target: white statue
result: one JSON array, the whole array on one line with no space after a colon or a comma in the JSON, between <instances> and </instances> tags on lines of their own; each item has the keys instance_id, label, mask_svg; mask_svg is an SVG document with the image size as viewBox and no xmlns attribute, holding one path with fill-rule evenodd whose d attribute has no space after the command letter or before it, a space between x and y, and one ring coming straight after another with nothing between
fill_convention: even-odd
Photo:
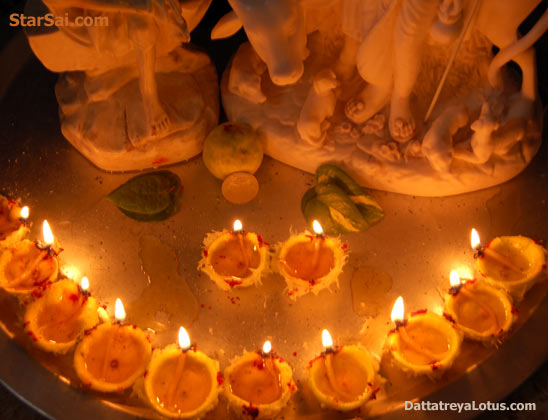
<instances>
[{"instance_id":1,"label":"white statue","mask_svg":"<svg viewBox=\"0 0 548 420\"><path fill-rule=\"evenodd\" d=\"M48 69L61 73L56 89L63 133L68 140L97 166L106 170L129 170L142 169L185 160L199 153L203 139L218 120L218 106L215 71L207 56L182 45L190 40L189 32L203 16L211 1L147 0L116 1L100 0L45 0L46 9L38 2L27 2L27 13L36 15L48 11L56 16L69 16L71 25L51 28L28 28L27 33L32 50ZM77 26L77 18L84 18L95 18L90 26Z\"/></svg>"},{"instance_id":2,"label":"white statue","mask_svg":"<svg viewBox=\"0 0 548 420\"><path fill-rule=\"evenodd\" d=\"M548 13L544 14L527 34L518 39L517 28L541 0L279 0L228 0L234 10L221 20L212 32L213 39L228 36L243 26L251 44L242 46L225 72L221 85L223 104L229 119L248 123L265 133L265 153L284 162L311 172L323 162L338 162L365 186L418 195L450 195L487 187L509 180L525 168L540 147L535 58L532 44L548 29ZM519 65L523 77L515 77L504 66L510 59ZM500 47L500 52L493 57L492 46ZM328 74L337 76L328 83Z\"/></svg>"}]
</instances>

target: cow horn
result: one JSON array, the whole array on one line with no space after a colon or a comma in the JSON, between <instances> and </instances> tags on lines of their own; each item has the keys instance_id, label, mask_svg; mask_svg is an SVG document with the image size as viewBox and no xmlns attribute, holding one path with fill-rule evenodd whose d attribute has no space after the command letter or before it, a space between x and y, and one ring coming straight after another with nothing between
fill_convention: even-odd
<instances>
[{"instance_id":1,"label":"cow horn","mask_svg":"<svg viewBox=\"0 0 548 420\"><path fill-rule=\"evenodd\" d=\"M242 23L234 11L231 11L222 17L217 23L211 32L211 39L213 40L227 38L233 35L242 28Z\"/></svg>"}]
</instances>

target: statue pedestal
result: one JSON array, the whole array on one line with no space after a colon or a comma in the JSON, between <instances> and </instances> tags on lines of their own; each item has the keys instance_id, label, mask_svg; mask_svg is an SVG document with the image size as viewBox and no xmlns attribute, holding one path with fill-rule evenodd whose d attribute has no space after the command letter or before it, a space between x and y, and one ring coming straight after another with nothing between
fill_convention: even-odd
<instances>
[{"instance_id":1,"label":"statue pedestal","mask_svg":"<svg viewBox=\"0 0 548 420\"><path fill-rule=\"evenodd\" d=\"M216 71L206 55L180 47L161 60L157 68L156 78L159 98L170 122L169 128L160 136L150 137L147 130L145 112L140 90L138 77L133 78L115 92L103 100L90 99L85 88L88 76L81 72L71 72L62 74L56 86L56 94L59 102L62 133L83 155L100 168L109 171L139 170L184 161L201 153L203 140L218 122L219 107ZM128 71L120 68L117 72Z\"/></svg>"}]
</instances>

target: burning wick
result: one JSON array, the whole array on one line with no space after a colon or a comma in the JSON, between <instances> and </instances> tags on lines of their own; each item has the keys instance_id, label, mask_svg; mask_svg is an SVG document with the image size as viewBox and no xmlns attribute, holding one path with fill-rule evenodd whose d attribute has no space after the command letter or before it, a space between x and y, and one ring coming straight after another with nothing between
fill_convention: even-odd
<instances>
[{"instance_id":1,"label":"burning wick","mask_svg":"<svg viewBox=\"0 0 548 420\"><path fill-rule=\"evenodd\" d=\"M263 345L262 349L260 354L263 359L264 365L269 373L274 379L278 379L279 376L277 370L274 365L274 361L272 351L272 347L271 343L268 339Z\"/></svg>"},{"instance_id":2,"label":"burning wick","mask_svg":"<svg viewBox=\"0 0 548 420\"><path fill-rule=\"evenodd\" d=\"M248 256L245 250L244 242L243 241L245 234L242 223L240 220L236 219L233 225L233 233L237 235L238 235L240 249L245 265L246 269L248 268L250 264Z\"/></svg>"},{"instance_id":3,"label":"burning wick","mask_svg":"<svg viewBox=\"0 0 548 420\"><path fill-rule=\"evenodd\" d=\"M49 255L55 256L57 255L52 248L54 241L54 237L47 221L48 220L44 220L43 225L43 243L36 242L36 246L40 251L36 258L29 263L26 267L23 273L14 281L10 283L10 287L14 287L27 280L37 268L42 260L43 260Z\"/></svg>"},{"instance_id":4,"label":"burning wick","mask_svg":"<svg viewBox=\"0 0 548 420\"><path fill-rule=\"evenodd\" d=\"M313 223L313 229L316 234L316 235L314 239L314 251L312 261L312 265L311 265L313 269L317 267L319 259L319 253L320 249L321 241L324 240L324 234L323 229L320 223L316 220L314 220Z\"/></svg>"},{"instance_id":5,"label":"burning wick","mask_svg":"<svg viewBox=\"0 0 548 420\"><path fill-rule=\"evenodd\" d=\"M21 222L26 222L30 214L30 211L28 206L25 206L21 208L19 218Z\"/></svg>"},{"instance_id":6,"label":"burning wick","mask_svg":"<svg viewBox=\"0 0 548 420\"><path fill-rule=\"evenodd\" d=\"M354 397L346 392L339 384L336 379L333 368L332 361L333 357L336 352L333 346L333 341L331 336L327 329L323 329L322 332L322 344L325 348L323 356L326 368L327 377L331 387L335 392L340 397L350 400Z\"/></svg>"},{"instance_id":7,"label":"burning wick","mask_svg":"<svg viewBox=\"0 0 548 420\"><path fill-rule=\"evenodd\" d=\"M498 331L498 321L495 314L490 306L485 304L473 293L468 290L465 286L465 282L462 282L460 277L456 270L452 270L450 274L450 283L451 287L449 293L455 297L460 293L464 296L472 301L479 307L482 312L482 315L487 316L492 326L490 331Z\"/></svg>"},{"instance_id":8,"label":"burning wick","mask_svg":"<svg viewBox=\"0 0 548 420\"><path fill-rule=\"evenodd\" d=\"M115 302L115 323L116 325L111 328L110 331L104 356L102 369L101 374L102 378L105 378L105 373L107 368L110 361L110 354L113 343L117 340L122 321L126 318L126 313L122 302L118 297Z\"/></svg>"},{"instance_id":9,"label":"burning wick","mask_svg":"<svg viewBox=\"0 0 548 420\"><path fill-rule=\"evenodd\" d=\"M409 336L406 330L407 321L405 320L404 313L404 304L402 296L399 296L396 301L394 305L392 310L391 317L392 322L396 325L396 330L400 335L401 340L408 346L418 353L426 356L431 359L433 363L439 360L444 356L446 352L442 354L435 354L419 345Z\"/></svg>"},{"instance_id":10,"label":"burning wick","mask_svg":"<svg viewBox=\"0 0 548 420\"><path fill-rule=\"evenodd\" d=\"M83 276L80 282L79 289L81 294L82 294L85 296L90 296L89 287L90 286L88 278L85 276Z\"/></svg>"},{"instance_id":11,"label":"burning wick","mask_svg":"<svg viewBox=\"0 0 548 420\"><path fill-rule=\"evenodd\" d=\"M182 375L185 367L186 359L186 354L191 347L190 338L185 328L181 326L178 333L178 342L181 352L178 358L175 373L175 380L172 384L168 392L167 403L171 406L181 384L182 380Z\"/></svg>"},{"instance_id":12,"label":"burning wick","mask_svg":"<svg viewBox=\"0 0 548 420\"><path fill-rule=\"evenodd\" d=\"M507 259L507 258L495 250L487 246L482 246L481 244L479 234L474 227L471 232L471 245L475 252L474 258L486 257L499 264L504 268L522 275L522 271L510 262Z\"/></svg>"}]
</instances>

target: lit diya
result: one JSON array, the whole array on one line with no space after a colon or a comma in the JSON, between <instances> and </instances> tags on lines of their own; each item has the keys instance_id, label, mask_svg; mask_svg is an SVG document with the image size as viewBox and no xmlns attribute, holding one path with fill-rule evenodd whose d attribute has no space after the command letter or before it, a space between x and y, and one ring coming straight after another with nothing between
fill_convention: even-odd
<instances>
[{"instance_id":1,"label":"lit diya","mask_svg":"<svg viewBox=\"0 0 548 420\"><path fill-rule=\"evenodd\" d=\"M12 294L23 294L30 293L38 289L43 288L48 284L56 280L59 272L59 266L57 256L58 254L54 246L54 237L47 221L43 222L43 232L44 242L34 242L26 240L17 243L12 247L6 250L0 258L0 287Z\"/></svg>"},{"instance_id":2,"label":"lit diya","mask_svg":"<svg viewBox=\"0 0 548 420\"><path fill-rule=\"evenodd\" d=\"M20 241L29 233L29 226L27 220L29 216L29 209L27 206L21 207L13 200L0 195L0 249L4 248L8 248Z\"/></svg>"},{"instance_id":3,"label":"lit diya","mask_svg":"<svg viewBox=\"0 0 548 420\"><path fill-rule=\"evenodd\" d=\"M456 328L454 324L442 316L424 310L415 312L405 318L403 300L401 296L395 301L391 318L397 327L389 332L385 345L391 354L396 364L405 371L415 375L424 374L433 377L440 375L450 367L459 353L462 340L462 333Z\"/></svg>"},{"instance_id":4,"label":"lit diya","mask_svg":"<svg viewBox=\"0 0 548 420\"><path fill-rule=\"evenodd\" d=\"M345 247L338 238L324 236L322 227L316 219L313 223L314 235L306 231L298 235L292 235L285 243L280 246L277 259L278 269L284 278L287 284L288 295L294 299L310 292L316 294L334 284L338 284L338 278L346 261Z\"/></svg>"},{"instance_id":5,"label":"lit diya","mask_svg":"<svg viewBox=\"0 0 548 420\"><path fill-rule=\"evenodd\" d=\"M80 287L73 280L61 280L49 285L37 299L27 306L24 317L24 324L25 330L36 346L46 351L60 354L64 354L70 350L84 331L97 325L99 321L96 300L87 293L89 282L85 276Z\"/></svg>"},{"instance_id":6,"label":"lit diya","mask_svg":"<svg viewBox=\"0 0 548 420\"><path fill-rule=\"evenodd\" d=\"M191 345L189 335L182 326L179 331L179 347L172 345L162 349L154 349L150 364L144 380L145 392L150 403L160 414L172 418L199 418L216 406L218 402L218 396L222 381L218 361L212 359Z\"/></svg>"},{"instance_id":7,"label":"lit diya","mask_svg":"<svg viewBox=\"0 0 548 420\"><path fill-rule=\"evenodd\" d=\"M361 406L374 396L379 389L376 378L379 366L366 349L360 345L347 345L333 348L333 342L328 330L322 330L322 343L325 348L323 353L311 361L308 367L310 387L322 407L327 407L341 411L350 411Z\"/></svg>"},{"instance_id":8,"label":"lit diya","mask_svg":"<svg viewBox=\"0 0 548 420\"><path fill-rule=\"evenodd\" d=\"M267 272L267 260L268 244L264 242L261 237L254 233L243 231L241 220L236 220L233 227L233 231L214 232L208 234L204 240L204 247L202 259L200 260L198 268L208 275L221 289L226 290L236 287L245 287L261 283L261 276Z\"/></svg>"},{"instance_id":9,"label":"lit diya","mask_svg":"<svg viewBox=\"0 0 548 420\"><path fill-rule=\"evenodd\" d=\"M237 414L255 419L267 419L275 417L286 405L290 397L297 389L292 377L292 370L288 363L272 352L270 341L265 341L262 351L246 352L241 356L236 358L224 372L225 382L224 393L233 411Z\"/></svg>"},{"instance_id":10,"label":"lit diya","mask_svg":"<svg viewBox=\"0 0 548 420\"><path fill-rule=\"evenodd\" d=\"M121 391L131 386L139 376L143 375L150 359L151 353L151 346L147 336L141 329L134 325L120 323L125 319L125 312L121 301L117 298L115 308L115 315L117 322L101 324L86 333L76 348L74 355L74 367L78 376L85 385L95 390L106 392Z\"/></svg>"},{"instance_id":11,"label":"lit diya","mask_svg":"<svg viewBox=\"0 0 548 420\"><path fill-rule=\"evenodd\" d=\"M502 288L518 301L522 299L525 293L537 283L547 277L546 262L546 249L533 240L523 236L503 236L494 238L486 245L482 247L477 231L473 228L471 236L471 245L476 251L476 270L483 279L494 286Z\"/></svg>"},{"instance_id":12,"label":"lit diya","mask_svg":"<svg viewBox=\"0 0 548 420\"><path fill-rule=\"evenodd\" d=\"M451 288L445 298L445 309L446 315L456 322L466 337L475 340L487 342L498 342L508 332L514 320L514 311L511 303L506 293L502 290L494 287L482 281L469 280L461 281L460 277L454 269L450 275Z\"/></svg>"}]
</instances>

